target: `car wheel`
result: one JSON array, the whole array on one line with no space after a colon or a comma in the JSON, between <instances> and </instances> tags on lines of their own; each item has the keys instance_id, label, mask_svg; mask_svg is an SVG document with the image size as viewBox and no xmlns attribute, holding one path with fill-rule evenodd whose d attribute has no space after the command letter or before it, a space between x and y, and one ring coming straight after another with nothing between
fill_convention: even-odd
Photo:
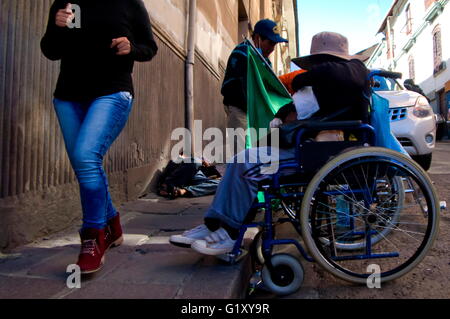
<instances>
[{"instance_id":1,"label":"car wheel","mask_svg":"<svg viewBox=\"0 0 450 319\"><path fill-rule=\"evenodd\" d=\"M426 171L430 169L432 160L432 153L428 153L430 154L419 155L415 155L411 156L414 161L415 161Z\"/></svg>"}]
</instances>

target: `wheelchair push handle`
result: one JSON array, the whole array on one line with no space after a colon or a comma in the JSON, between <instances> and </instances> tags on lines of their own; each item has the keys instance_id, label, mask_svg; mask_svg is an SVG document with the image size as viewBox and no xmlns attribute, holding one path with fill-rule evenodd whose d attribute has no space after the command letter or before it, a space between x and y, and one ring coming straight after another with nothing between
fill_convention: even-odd
<instances>
[{"instance_id":1,"label":"wheelchair push handle","mask_svg":"<svg viewBox=\"0 0 450 319\"><path fill-rule=\"evenodd\" d=\"M379 76L388 78L397 79L401 79L402 77L402 73L383 70L374 70L369 73L369 79L371 79L375 76Z\"/></svg>"}]
</instances>

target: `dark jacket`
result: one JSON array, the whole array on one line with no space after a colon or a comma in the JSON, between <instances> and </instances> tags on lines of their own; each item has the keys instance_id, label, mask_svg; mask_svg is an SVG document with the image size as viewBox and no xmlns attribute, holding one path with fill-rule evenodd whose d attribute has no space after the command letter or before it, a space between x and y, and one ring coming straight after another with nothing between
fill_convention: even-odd
<instances>
[{"instance_id":1,"label":"dark jacket","mask_svg":"<svg viewBox=\"0 0 450 319\"><path fill-rule=\"evenodd\" d=\"M239 108L245 112L247 111L247 85L246 81L247 77L247 45L245 42L240 44L234 49L229 57L221 90L221 93L224 97L223 101L224 105L231 105Z\"/></svg>"},{"instance_id":2,"label":"dark jacket","mask_svg":"<svg viewBox=\"0 0 450 319\"><path fill-rule=\"evenodd\" d=\"M132 74L135 61L149 61L154 57L158 49L153 37L149 16L142 0L56 0L51 8L46 32L41 41L41 50L46 57L51 60L61 60L60 72L54 96L60 99L74 101L88 101L98 97L124 91L134 94L131 74ZM64 9L69 2L80 6L81 12L81 28L63 28L56 26L55 21L56 12L60 9ZM110 48L113 38L126 37L131 41L131 54L124 56L116 55L116 48Z\"/></svg>"},{"instance_id":3,"label":"dark jacket","mask_svg":"<svg viewBox=\"0 0 450 319\"><path fill-rule=\"evenodd\" d=\"M246 113L247 111L247 68L248 46L247 41L244 41L237 46L232 52L228 60L227 66L221 90L221 93L224 97L223 101L224 105L237 107ZM270 59L266 59L266 62L271 65Z\"/></svg>"},{"instance_id":4,"label":"dark jacket","mask_svg":"<svg viewBox=\"0 0 450 319\"><path fill-rule=\"evenodd\" d=\"M297 75L294 79L292 85L294 90L297 91L301 88L307 86L311 86L319 104L320 110L312 116L317 119L324 118L343 109L348 108L347 111L332 119L333 121L356 120L361 120L366 123L368 122L368 115L370 99L370 88L368 78L369 71L361 61L354 59L349 61L329 62L322 63L314 66L308 72ZM291 104L280 109L275 116L279 118L284 119L291 111L295 111L295 106Z\"/></svg>"}]
</instances>

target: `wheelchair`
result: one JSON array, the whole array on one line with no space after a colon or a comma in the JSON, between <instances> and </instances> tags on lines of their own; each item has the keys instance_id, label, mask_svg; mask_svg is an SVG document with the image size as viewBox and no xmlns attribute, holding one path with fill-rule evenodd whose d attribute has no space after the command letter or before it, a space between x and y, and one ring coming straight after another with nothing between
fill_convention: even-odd
<instances>
[{"instance_id":1,"label":"wheelchair","mask_svg":"<svg viewBox=\"0 0 450 319\"><path fill-rule=\"evenodd\" d=\"M372 265L377 266L380 283L396 279L408 273L422 261L432 246L438 232L440 205L435 189L427 173L415 162L407 156L389 149L375 146L375 133L372 127L359 121L309 123L296 132L295 159L280 163L278 172L259 182L259 188L264 194L264 202L255 202L251 210L264 212L264 221L244 225L232 252L226 256L231 263L239 259L244 234L249 227L257 227L260 231L255 237L250 251L255 263L261 267L261 280L265 287L277 295L289 295L298 290L303 283L304 271L300 260L289 254L273 252L276 245L294 245L304 260L317 263L336 277L355 284L367 284L372 278ZM316 142L306 137L321 130L344 130L345 141L329 142ZM275 238L275 225L290 222L302 240ZM274 212L279 207L283 213L283 218L274 218Z\"/></svg>"}]
</instances>

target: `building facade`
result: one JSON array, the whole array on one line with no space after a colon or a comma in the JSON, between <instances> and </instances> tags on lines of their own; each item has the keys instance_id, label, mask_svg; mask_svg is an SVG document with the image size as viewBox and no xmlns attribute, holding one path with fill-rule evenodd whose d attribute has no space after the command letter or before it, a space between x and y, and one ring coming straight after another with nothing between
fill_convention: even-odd
<instances>
[{"instance_id":1,"label":"building facade","mask_svg":"<svg viewBox=\"0 0 450 319\"><path fill-rule=\"evenodd\" d=\"M380 27L379 32L384 34L384 38L366 64L372 68L383 68L403 73L403 79L413 79L415 83L421 87L429 99L435 113L439 113L448 119L450 80L450 9L449 0L395 0Z\"/></svg>"},{"instance_id":2,"label":"building facade","mask_svg":"<svg viewBox=\"0 0 450 319\"><path fill-rule=\"evenodd\" d=\"M193 103L191 112L194 120L202 120L203 131L209 127L225 128L226 118L220 93L221 82L229 54L261 17L277 20L290 43L279 47L272 57L277 74L287 72L291 55L296 55L295 0L143 0L151 17L154 33L159 49L157 56L149 63L136 63L133 75L136 94L135 102L127 125L105 157L105 166L114 203L118 206L123 202L134 199L152 188L161 170L168 162L174 142L170 137L174 129L186 126L187 85L191 88L189 97ZM49 9L54 0L2 0L0 15L0 239L0 250L7 249L60 230L80 222L81 210L77 183L65 151L63 141L52 105L52 95L59 69L59 63L46 60L40 51L39 42L45 31ZM189 65L193 73L191 84L186 75ZM187 63L190 48L194 58Z\"/></svg>"}]
</instances>

